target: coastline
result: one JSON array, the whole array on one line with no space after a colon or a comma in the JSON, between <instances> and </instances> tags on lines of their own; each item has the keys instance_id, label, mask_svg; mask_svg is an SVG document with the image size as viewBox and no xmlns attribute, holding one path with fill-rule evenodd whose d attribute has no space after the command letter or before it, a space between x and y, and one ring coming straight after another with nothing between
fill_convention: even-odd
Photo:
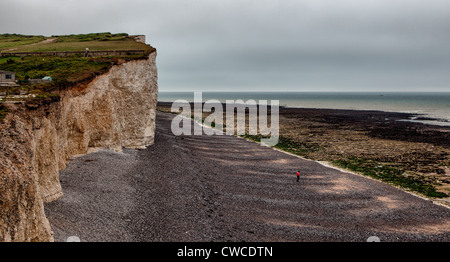
<instances>
[{"instance_id":1,"label":"coastline","mask_svg":"<svg viewBox=\"0 0 450 262\"><path fill-rule=\"evenodd\" d=\"M381 181L376 179L354 171L337 166L332 163L327 161L323 161L308 159L298 155L285 151L278 149L275 147L271 147L272 149L289 155L295 157L299 158L305 161L311 161L319 164L325 167L334 169L341 172L355 175L359 176L376 181ZM434 198L430 198L426 196L416 193L396 185L390 184L390 185L399 189L406 193L407 193L423 200L431 201L434 204L445 207L450 209L450 199L445 199L445 200ZM234 136L236 137L244 139L248 141L259 143L259 142L240 136ZM208 128L208 126L201 124Z\"/></svg>"},{"instance_id":2,"label":"coastline","mask_svg":"<svg viewBox=\"0 0 450 262\"><path fill-rule=\"evenodd\" d=\"M450 126L450 108L448 102L450 99L450 92L202 92L203 100L216 99L223 103L227 100L241 100L245 101L252 100L280 100L280 106L285 108L316 109L353 110L362 111L380 111L394 113L401 113L410 114L416 116L410 121L420 121L426 124ZM178 99L193 101L193 92L159 92L160 101L172 102Z\"/></svg>"},{"instance_id":3,"label":"coastline","mask_svg":"<svg viewBox=\"0 0 450 262\"><path fill-rule=\"evenodd\" d=\"M450 201L448 195L450 191L450 127L403 121L417 115L412 113L390 112L369 110L324 109L316 108L292 108L280 107L280 137L283 141L274 148L309 160L330 163L333 167L376 179L401 188L406 191L449 206ZM166 112L170 111L171 102L158 102L158 109ZM246 136L247 139L258 142L261 136Z\"/></svg>"},{"instance_id":4,"label":"coastline","mask_svg":"<svg viewBox=\"0 0 450 262\"><path fill-rule=\"evenodd\" d=\"M365 241L371 236L377 236L382 242L436 242L449 241L449 209L419 198L379 181L329 168L312 160L306 160L233 136L182 135L176 137L171 131L171 123L175 115L157 112L155 145L145 149L137 150L126 150L121 154L108 150L102 150L76 159L60 174L65 192L64 197L45 206L57 243L75 235L83 241L134 241L153 242L176 241L240 242L305 241L310 242ZM304 173L299 182L295 181L295 170L300 167Z\"/></svg>"}]
</instances>

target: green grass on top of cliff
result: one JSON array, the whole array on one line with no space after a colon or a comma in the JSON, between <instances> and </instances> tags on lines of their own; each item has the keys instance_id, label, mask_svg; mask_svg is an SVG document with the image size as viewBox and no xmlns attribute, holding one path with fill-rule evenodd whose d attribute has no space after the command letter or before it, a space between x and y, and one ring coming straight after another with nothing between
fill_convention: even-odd
<instances>
[{"instance_id":1,"label":"green grass on top of cliff","mask_svg":"<svg viewBox=\"0 0 450 262\"><path fill-rule=\"evenodd\" d=\"M41 79L46 76L52 76L54 84L60 83L77 82L89 79L91 77L107 71L111 67L113 63L108 60L101 60L82 57L55 57L51 56L45 57L39 57L27 56L29 57L0 59L0 70L11 71L16 73L16 79L20 83L25 80L32 79Z\"/></svg>"},{"instance_id":2,"label":"green grass on top of cliff","mask_svg":"<svg viewBox=\"0 0 450 262\"><path fill-rule=\"evenodd\" d=\"M16 95L23 91L36 94L45 95L54 91L63 89L77 84L81 82L89 81L97 76L107 72L116 62L113 58L106 58L70 57L56 57L50 56L42 57L26 56L28 57L0 59L0 70L11 71L16 73L16 79L20 86L14 87L0 87L0 93L6 93L10 95ZM31 84L27 81L30 79L41 79L46 76L51 76L53 81L49 83ZM140 58L140 56L134 56L120 57L126 61ZM9 100L6 96L3 100Z\"/></svg>"},{"instance_id":3,"label":"green grass on top of cliff","mask_svg":"<svg viewBox=\"0 0 450 262\"><path fill-rule=\"evenodd\" d=\"M95 33L87 34L51 36L50 37L40 36L32 36L13 34L4 34L0 35L0 51L4 53L19 52L37 52L60 51L84 51L87 47L91 51L118 50L143 50L152 51L152 47L143 43L136 42L132 37L125 33L113 34L108 32L106 33Z\"/></svg>"},{"instance_id":4,"label":"green grass on top of cliff","mask_svg":"<svg viewBox=\"0 0 450 262\"><path fill-rule=\"evenodd\" d=\"M0 57L0 70L15 72L19 87L0 87L0 93L5 93L11 95L19 94L24 91L37 94L41 97L56 90L72 86L80 82L91 80L96 76L107 72L113 65L118 63L117 57L85 57L81 55L73 55L65 57L61 57L49 55L41 57L32 55L23 57ZM3 53L14 52L70 51L84 51L87 47L91 51L116 50L146 50L145 54L137 55L120 56L120 58L126 61L147 58L149 53L153 52L155 49L149 45L137 42L127 34L94 33L92 34L68 35L46 37L42 36L29 36L13 34L6 34L0 35L0 47ZM53 80L51 83L41 84L29 84L28 79L41 79L46 76L51 76ZM8 100L8 96L3 98L3 100Z\"/></svg>"},{"instance_id":5,"label":"green grass on top of cliff","mask_svg":"<svg viewBox=\"0 0 450 262\"><path fill-rule=\"evenodd\" d=\"M0 34L0 51L6 51L4 50L14 49L21 46L26 46L32 44L33 44L44 41L46 38L43 36L32 36L13 34Z\"/></svg>"}]
</instances>

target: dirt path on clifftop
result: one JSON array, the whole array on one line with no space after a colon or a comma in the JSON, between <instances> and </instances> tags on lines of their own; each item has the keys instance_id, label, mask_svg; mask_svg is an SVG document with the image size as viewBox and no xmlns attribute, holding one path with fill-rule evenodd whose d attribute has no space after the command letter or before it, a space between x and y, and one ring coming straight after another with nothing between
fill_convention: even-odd
<instances>
[{"instance_id":1,"label":"dirt path on clifftop","mask_svg":"<svg viewBox=\"0 0 450 262\"><path fill-rule=\"evenodd\" d=\"M60 176L64 197L46 205L46 213L53 229L56 241L65 241L70 236L77 236L83 241L364 241L371 236L377 236L383 241L450 241L450 209L411 195L391 186L370 179L329 168L312 161L304 160L239 138L227 136L187 136L175 137L170 130L170 123L174 115L158 112L157 116L155 144L144 150L126 150L122 153L116 153L106 150L76 158ZM296 169L302 170L301 182L295 182Z\"/></svg>"},{"instance_id":2,"label":"dirt path on clifftop","mask_svg":"<svg viewBox=\"0 0 450 262\"><path fill-rule=\"evenodd\" d=\"M39 45L46 44L54 42L58 40L57 38L51 38L44 40L40 42L31 44L25 45L15 48L14 48L3 50L2 51L6 52L11 51L18 50L24 47Z\"/></svg>"}]
</instances>

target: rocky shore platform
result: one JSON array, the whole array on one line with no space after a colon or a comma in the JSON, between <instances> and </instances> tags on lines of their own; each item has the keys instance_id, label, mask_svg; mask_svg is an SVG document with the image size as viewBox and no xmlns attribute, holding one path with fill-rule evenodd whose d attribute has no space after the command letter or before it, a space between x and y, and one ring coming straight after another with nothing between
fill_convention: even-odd
<instances>
[{"instance_id":1,"label":"rocky shore platform","mask_svg":"<svg viewBox=\"0 0 450 262\"><path fill-rule=\"evenodd\" d=\"M439 198L441 202L450 206L450 126L434 125L428 123L438 122L421 114L367 110L352 110L279 107L279 128L280 138L276 148L316 161L325 161L337 166L395 185L429 198ZM171 113L171 102L158 102L158 110ZM256 141L260 140L261 136L246 135L245 137ZM222 103L224 115L223 123L225 123L225 105ZM203 112L203 120L211 113ZM271 114L269 106L269 119Z\"/></svg>"},{"instance_id":2,"label":"rocky shore platform","mask_svg":"<svg viewBox=\"0 0 450 262\"><path fill-rule=\"evenodd\" d=\"M365 172L378 169L391 175L397 175L407 183L409 181L422 183L423 187L434 187L437 192L430 193L420 188L409 187L414 191L418 191L432 197L439 196L446 202L450 193L450 126L441 126L425 124L431 119L416 114L376 111L350 110L321 109L281 108L280 113L280 135L293 141L304 149L301 155L309 159L325 161L336 163L346 163L348 168L353 164L360 166L356 170Z\"/></svg>"},{"instance_id":3,"label":"rocky shore platform","mask_svg":"<svg viewBox=\"0 0 450 262\"><path fill-rule=\"evenodd\" d=\"M418 197L390 185L372 179L324 166L319 163L282 152L239 137L222 135L174 136L171 131L171 120L176 116L168 113L157 112L155 144L146 149L136 150L125 150L121 153L108 150L103 150L73 159L60 175L64 196L44 206L54 234L55 241L65 241L72 236L76 236L82 241L132 241L161 242L186 241L265 241L350 241L365 242L370 236L377 236L382 241L450 241L450 209L426 199ZM296 170L301 170L301 180L296 182Z\"/></svg>"}]
</instances>

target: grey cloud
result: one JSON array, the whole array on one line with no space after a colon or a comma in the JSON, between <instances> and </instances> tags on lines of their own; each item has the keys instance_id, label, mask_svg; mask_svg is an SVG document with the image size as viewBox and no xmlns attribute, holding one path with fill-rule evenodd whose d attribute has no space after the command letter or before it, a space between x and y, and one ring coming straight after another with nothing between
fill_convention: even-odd
<instances>
[{"instance_id":1,"label":"grey cloud","mask_svg":"<svg viewBox=\"0 0 450 262\"><path fill-rule=\"evenodd\" d=\"M293 91L336 90L371 90L376 86L387 90L410 91L425 90L448 91L450 79L447 72L450 68L450 17L448 13L450 2L445 0L382 0L372 1L350 0L296 0L273 1L264 0L218 1L197 0L187 1L177 0L143 1L132 0L124 1L51 0L31 1L18 0L7 3L10 11L0 17L0 31L30 34L65 34L109 31L146 34L149 43L157 48L160 85L162 91L202 88L206 90L289 90ZM19 12L21 19L17 19Z\"/></svg>"}]
</instances>

